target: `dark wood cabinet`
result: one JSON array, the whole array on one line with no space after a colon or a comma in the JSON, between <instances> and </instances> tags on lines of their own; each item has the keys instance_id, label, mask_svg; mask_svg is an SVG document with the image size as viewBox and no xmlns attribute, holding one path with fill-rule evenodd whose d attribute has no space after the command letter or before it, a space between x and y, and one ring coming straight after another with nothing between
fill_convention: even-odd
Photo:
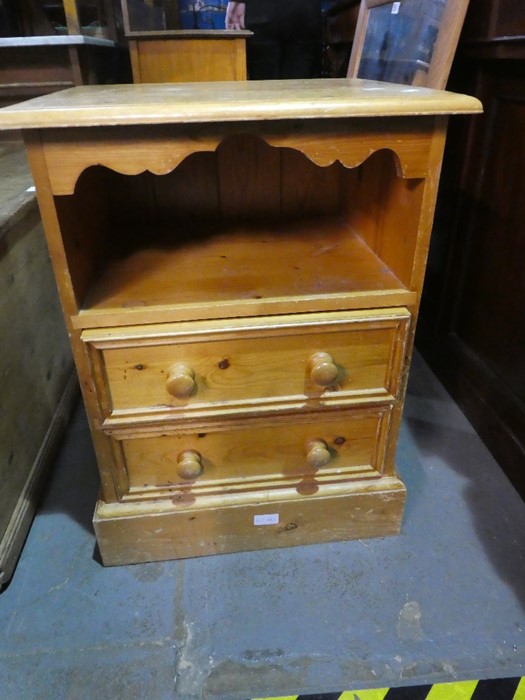
<instances>
[{"instance_id":1,"label":"dark wood cabinet","mask_svg":"<svg viewBox=\"0 0 525 700\"><path fill-rule=\"evenodd\" d=\"M472 2L448 88L472 94L483 101L485 111L482 116L460 118L452 124L443 172L417 342L426 359L467 415L501 466L521 493L525 493L525 276L523 270L525 247L525 16L520 2L507 0L499 2Z\"/></svg>"}]
</instances>

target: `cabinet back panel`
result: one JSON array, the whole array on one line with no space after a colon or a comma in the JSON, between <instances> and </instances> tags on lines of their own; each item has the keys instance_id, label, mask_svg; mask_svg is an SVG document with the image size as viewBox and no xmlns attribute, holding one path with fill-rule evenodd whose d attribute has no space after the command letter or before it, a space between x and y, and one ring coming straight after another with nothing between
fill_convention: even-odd
<instances>
[{"instance_id":1,"label":"cabinet back panel","mask_svg":"<svg viewBox=\"0 0 525 700\"><path fill-rule=\"evenodd\" d=\"M218 172L218 181L221 215L225 218L255 218L267 216L279 216L281 208L281 187L280 183L281 169L280 151L269 146L257 138L245 136L231 138L221 144L217 150Z\"/></svg>"},{"instance_id":2,"label":"cabinet back panel","mask_svg":"<svg viewBox=\"0 0 525 700\"><path fill-rule=\"evenodd\" d=\"M174 214L183 217L200 217L211 220L216 220L221 213L219 198L221 177L219 177L217 157L214 152L199 152L189 156L173 171L169 175L157 176L147 173L154 195L155 212L149 214L167 223Z\"/></svg>"}]
</instances>

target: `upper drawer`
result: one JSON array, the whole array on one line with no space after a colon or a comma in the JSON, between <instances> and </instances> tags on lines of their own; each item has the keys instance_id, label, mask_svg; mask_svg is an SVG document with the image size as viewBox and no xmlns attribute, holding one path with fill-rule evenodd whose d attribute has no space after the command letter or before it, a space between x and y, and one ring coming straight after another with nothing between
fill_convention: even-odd
<instances>
[{"instance_id":1,"label":"upper drawer","mask_svg":"<svg viewBox=\"0 0 525 700\"><path fill-rule=\"evenodd\" d=\"M409 318L408 310L395 308L382 310L289 315L251 319L154 325L84 331L82 338L88 344L102 412L107 425L142 423L174 417L209 417L215 414L270 411L285 407L296 408L341 404L373 399L389 399L396 396Z\"/></svg>"}]
</instances>

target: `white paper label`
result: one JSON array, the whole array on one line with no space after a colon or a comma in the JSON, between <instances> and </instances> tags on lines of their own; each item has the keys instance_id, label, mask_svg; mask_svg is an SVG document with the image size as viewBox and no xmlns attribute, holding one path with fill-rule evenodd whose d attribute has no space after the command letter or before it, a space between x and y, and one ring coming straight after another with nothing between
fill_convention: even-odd
<instances>
[{"instance_id":1,"label":"white paper label","mask_svg":"<svg viewBox=\"0 0 525 700\"><path fill-rule=\"evenodd\" d=\"M279 524L279 514L266 514L262 515L254 515L254 526L269 525Z\"/></svg>"},{"instance_id":2,"label":"white paper label","mask_svg":"<svg viewBox=\"0 0 525 700\"><path fill-rule=\"evenodd\" d=\"M391 12L391 14L398 14L400 9L401 2L393 2Z\"/></svg>"}]
</instances>

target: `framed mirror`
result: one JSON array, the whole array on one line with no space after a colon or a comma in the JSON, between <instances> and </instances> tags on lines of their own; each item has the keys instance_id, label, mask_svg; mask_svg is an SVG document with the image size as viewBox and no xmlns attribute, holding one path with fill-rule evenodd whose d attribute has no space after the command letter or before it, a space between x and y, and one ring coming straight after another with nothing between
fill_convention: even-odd
<instances>
[{"instance_id":1,"label":"framed mirror","mask_svg":"<svg viewBox=\"0 0 525 700\"><path fill-rule=\"evenodd\" d=\"M375 80L443 89L446 84L464 20L469 0L361 0L360 8L347 76Z\"/></svg>"}]
</instances>

